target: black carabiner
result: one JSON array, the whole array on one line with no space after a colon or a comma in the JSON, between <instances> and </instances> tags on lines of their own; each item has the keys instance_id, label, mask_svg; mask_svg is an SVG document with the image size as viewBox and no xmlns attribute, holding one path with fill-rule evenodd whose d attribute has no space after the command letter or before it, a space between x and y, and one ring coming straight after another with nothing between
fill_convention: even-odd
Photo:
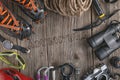
<instances>
[{"instance_id":1,"label":"black carabiner","mask_svg":"<svg viewBox=\"0 0 120 80\"><path fill-rule=\"evenodd\" d=\"M61 73L63 77L63 80L70 80L71 75L75 72L75 70L72 64L66 63L62 65L61 68ZM69 72L68 73L64 72L66 71L65 68L68 68L69 70Z\"/></svg>"}]
</instances>

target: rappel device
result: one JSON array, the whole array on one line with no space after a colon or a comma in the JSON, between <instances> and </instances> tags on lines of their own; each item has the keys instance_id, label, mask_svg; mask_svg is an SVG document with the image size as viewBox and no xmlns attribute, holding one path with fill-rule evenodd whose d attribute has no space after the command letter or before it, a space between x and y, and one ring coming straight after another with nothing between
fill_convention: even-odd
<instances>
[{"instance_id":1,"label":"rappel device","mask_svg":"<svg viewBox=\"0 0 120 80\"><path fill-rule=\"evenodd\" d=\"M12 49L18 50L23 53L30 53L30 50L21 46L15 45L14 46L13 42L10 42L12 41L5 39L1 34L0 37L0 41L5 49L11 50Z\"/></svg>"},{"instance_id":2,"label":"rappel device","mask_svg":"<svg viewBox=\"0 0 120 80\"><path fill-rule=\"evenodd\" d=\"M33 79L24 75L18 71L12 68L4 68L0 70L0 80L33 80Z\"/></svg>"},{"instance_id":3,"label":"rappel device","mask_svg":"<svg viewBox=\"0 0 120 80\"><path fill-rule=\"evenodd\" d=\"M38 21L43 22L44 19L46 14L46 10L44 6L44 4L42 0L8 0L6 1L11 1L17 4L23 12L33 20L33 21L38 22Z\"/></svg>"},{"instance_id":4,"label":"rappel device","mask_svg":"<svg viewBox=\"0 0 120 80\"><path fill-rule=\"evenodd\" d=\"M2 31L10 36L17 38L21 40L28 38L29 38L32 33L32 27L29 23L19 16L17 16L17 18L13 15L11 11L0 2L0 30L2 30Z\"/></svg>"}]
</instances>

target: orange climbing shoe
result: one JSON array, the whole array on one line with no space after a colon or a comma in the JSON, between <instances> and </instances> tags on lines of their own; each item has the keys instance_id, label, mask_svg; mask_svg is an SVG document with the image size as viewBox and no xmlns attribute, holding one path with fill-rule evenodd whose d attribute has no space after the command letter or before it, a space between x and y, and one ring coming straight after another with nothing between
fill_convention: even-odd
<instances>
[{"instance_id":1,"label":"orange climbing shoe","mask_svg":"<svg viewBox=\"0 0 120 80\"><path fill-rule=\"evenodd\" d=\"M42 22L46 14L46 13L43 2L42 0L10 0L12 1L16 3L17 5L18 3L18 5L23 12L28 16L35 22L39 22L38 21ZM8 1L9 1L9 0L8 0Z\"/></svg>"},{"instance_id":2,"label":"orange climbing shoe","mask_svg":"<svg viewBox=\"0 0 120 80\"><path fill-rule=\"evenodd\" d=\"M22 18L19 16L18 15L16 20L16 17L13 15L14 14L10 12L12 11L8 11L10 10L6 7L0 2L0 30L1 30L5 33L13 37L18 38L21 40L25 38L28 38L32 33L32 26Z\"/></svg>"}]
</instances>

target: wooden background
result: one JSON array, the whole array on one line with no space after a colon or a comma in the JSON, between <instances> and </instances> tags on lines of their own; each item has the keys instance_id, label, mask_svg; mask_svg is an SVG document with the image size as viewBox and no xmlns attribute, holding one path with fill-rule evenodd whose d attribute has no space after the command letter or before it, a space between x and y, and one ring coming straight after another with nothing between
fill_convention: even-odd
<instances>
[{"instance_id":1,"label":"wooden background","mask_svg":"<svg viewBox=\"0 0 120 80\"><path fill-rule=\"evenodd\" d=\"M113 68L109 63L109 60L111 57L116 55L119 56L119 53L120 49L116 51L108 58L101 62L96 58L94 54L94 50L89 46L86 40L88 38L98 32L106 28L110 21L115 19L118 20L120 15L119 13L115 15L115 16L108 20L97 28L86 31L79 32L75 32L71 29L82 27L95 21L95 20L97 16L95 16L96 14L92 7L80 17L76 16L77 17L65 17L55 13L48 11L48 14L43 24L37 24L35 23L20 11L18 7L15 6L17 5L11 4L8 5L11 7L12 12L14 12L22 16L23 17L33 25L35 32L30 38L30 40L26 41L21 41L19 40L8 36L2 32L0 32L3 35L8 39L12 41L16 44L18 44L22 46L27 47L31 49L31 53L29 54L23 54L19 52L24 58L26 62L27 66L25 70L19 70L23 73L34 78L34 80L35 80L35 75L38 69L43 66L49 66L53 65L55 66L60 65L64 63L73 63L76 67L80 67L81 71L81 73L80 77L91 67L103 62L107 64L110 69L114 72L119 71L120 73L120 70L118 69ZM120 1L116 2L118 3L112 4L108 4L101 2L102 6L102 7L106 13L109 13L116 9L118 9L120 6ZM0 68L2 68L9 67L1 61L0 62ZM61 80L61 78L59 78L59 72L57 77L56 80ZM0 51L4 51L2 45L0 47ZM14 62L14 60L12 59L10 60Z\"/></svg>"}]
</instances>

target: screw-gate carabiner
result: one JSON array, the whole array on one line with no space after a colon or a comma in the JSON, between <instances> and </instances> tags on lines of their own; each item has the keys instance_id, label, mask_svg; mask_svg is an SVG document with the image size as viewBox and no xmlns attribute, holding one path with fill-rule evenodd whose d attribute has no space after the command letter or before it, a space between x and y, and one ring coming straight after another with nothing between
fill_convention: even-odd
<instances>
[{"instance_id":1,"label":"screw-gate carabiner","mask_svg":"<svg viewBox=\"0 0 120 80\"><path fill-rule=\"evenodd\" d=\"M51 67L48 67L44 73L44 80L49 80L49 74L50 70L54 68L54 66L49 66ZM53 70L52 75L53 80L55 80L55 76L56 72L54 71ZM48 76L47 74L48 72Z\"/></svg>"},{"instance_id":2,"label":"screw-gate carabiner","mask_svg":"<svg viewBox=\"0 0 120 80\"><path fill-rule=\"evenodd\" d=\"M43 67L38 70L37 75L37 80L41 80L41 71L44 70L45 70L43 74L44 78L43 76L44 79L42 80L49 80L49 76L51 75L49 75L52 68L53 70L54 66L49 66L51 67ZM55 73L56 75L55 71L52 71L52 76L53 80L55 80Z\"/></svg>"},{"instance_id":3,"label":"screw-gate carabiner","mask_svg":"<svg viewBox=\"0 0 120 80\"><path fill-rule=\"evenodd\" d=\"M37 80L41 80L41 74L40 74L42 70L44 70L48 68L49 67L43 67L39 69L37 73Z\"/></svg>"}]
</instances>

